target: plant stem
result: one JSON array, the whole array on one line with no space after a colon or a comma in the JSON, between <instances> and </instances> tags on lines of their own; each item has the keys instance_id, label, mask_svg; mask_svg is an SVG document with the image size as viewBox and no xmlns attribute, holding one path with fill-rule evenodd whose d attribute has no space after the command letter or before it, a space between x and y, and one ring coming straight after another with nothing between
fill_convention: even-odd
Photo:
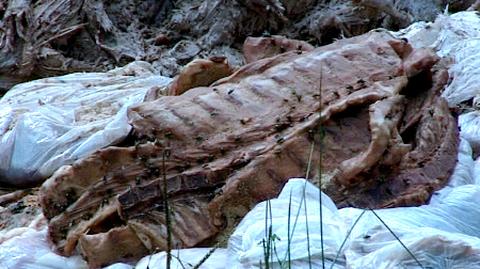
<instances>
[{"instance_id":1,"label":"plant stem","mask_svg":"<svg viewBox=\"0 0 480 269\"><path fill-rule=\"evenodd\" d=\"M171 253L172 247L172 230L171 222L170 209L168 199L168 187L166 175L166 168L165 161L167 154L168 153L164 150L162 155L163 187L164 205L165 211L165 215L167 230L167 251L166 268L169 269L171 268L172 257Z\"/></svg>"},{"instance_id":2,"label":"plant stem","mask_svg":"<svg viewBox=\"0 0 480 269\"><path fill-rule=\"evenodd\" d=\"M336 263L346 242L351 234L351 233L356 225L364 214L365 214L366 211L364 209L360 215L359 215L355 221L352 226L347 233L347 234L340 247L331 266L330 265L330 269L333 269L333 267Z\"/></svg>"},{"instance_id":3,"label":"plant stem","mask_svg":"<svg viewBox=\"0 0 480 269\"><path fill-rule=\"evenodd\" d=\"M323 213L322 190L322 162L323 140L323 131L321 123L322 103L322 83L323 73L322 66L320 66L319 90L319 133L319 154L318 177L319 199L319 205L320 227L320 233L321 249L322 265L322 269L325 269L324 242L323 231Z\"/></svg>"},{"instance_id":4,"label":"plant stem","mask_svg":"<svg viewBox=\"0 0 480 269\"><path fill-rule=\"evenodd\" d=\"M423 269L425 268L415 256L400 239L381 218L377 214L372 208L369 208L369 209L375 216L386 228L394 237L408 253L416 262L419 266Z\"/></svg>"}]
</instances>

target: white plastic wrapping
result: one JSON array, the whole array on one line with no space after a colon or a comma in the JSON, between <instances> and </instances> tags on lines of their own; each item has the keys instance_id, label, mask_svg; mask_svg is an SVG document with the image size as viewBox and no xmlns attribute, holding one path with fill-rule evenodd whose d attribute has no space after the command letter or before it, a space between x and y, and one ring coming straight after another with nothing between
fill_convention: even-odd
<instances>
[{"instance_id":1,"label":"white plastic wrapping","mask_svg":"<svg viewBox=\"0 0 480 269\"><path fill-rule=\"evenodd\" d=\"M468 141L475 150L480 150L480 111L474 111L460 115L458 120L460 127L461 132L461 136Z\"/></svg>"},{"instance_id":2,"label":"white plastic wrapping","mask_svg":"<svg viewBox=\"0 0 480 269\"><path fill-rule=\"evenodd\" d=\"M105 269L132 269L135 267L132 265L127 264L123 263L117 263L113 264L109 266L102 268Z\"/></svg>"},{"instance_id":3,"label":"white plastic wrapping","mask_svg":"<svg viewBox=\"0 0 480 269\"><path fill-rule=\"evenodd\" d=\"M199 264L200 260L207 255L209 255L211 248L194 248L190 249L172 250L172 256L171 269L190 269ZM231 257L228 254L226 249L219 248L212 252L208 258L199 268L202 269L220 269L229 268L228 264ZM141 269L166 268L166 252L161 252L156 254L147 256L140 260L135 267L135 269Z\"/></svg>"},{"instance_id":4,"label":"white plastic wrapping","mask_svg":"<svg viewBox=\"0 0 480 269\"><path fill-rule=\"evenodd\" d=\"M271 261L271 268L286 268L279 265L285 266L288 261L288 249L290 248L290 260L293 268L308 268L309 258L309 251L313 267L319 268L321 253L319 190L311 183L302 179L291 179L285 186L277 199L272 199L269 204L265 201L259 204L247 214L230 237L229 244L230 257L237 260L240 265L236 268L262 268L261 264L265 265L263 240L269 240L268 232L270 225L274 236L274 244L271 249L275 249L275 254ZM322 193L323 232L324 252L328 265L334 260L346 232L344 224L333 201L329 197ZM307 228L309 235L309 244L307 244ZM290 247L289 246L288 234L290 234ZM290 207L290 218L288 213Z\"/></svg>"},{"instance_id":5,"label":"white plastic wrapping","mask_svg":"<svg viewBox=\"0 0 480 269\"><path fill-rule=\"evenodd\" d=\"M0 182L16 185L24 185L38 181L49 176L62 165L71 163L80 158L84 157L101 148L120 141L129 133L131 127L128 123L126 113L128 106L142 102L149 88L165 86L172 79L152 74L153 70L147 62L135 62L124 67L104 73L76 73L58 77L37 80L15 86L0 100Z\"/></svg>"},{"instance_id":6,"label":"white plastic wrapping","mask_svg":"<svg viewBox=\"0 0 480 269\"><path fill-rule=\"evenodd\" d=\"M480 18L477 12L471 11L464 11L449 15L439 15L434 23L426 22L418 22L413 24L408 27L397 32L392 32L392 34L400 38L407 38L414 48L425 47L429 47L435 50L440 57L455 55L461 47L460 44L473 38L480 37Z\"/></svg>"},{"instance_id":7,"label":"white plastic wrapping","mask_svg":"<svg viewBox=\"0 0 480 269\"><path fill-rule=\"evenodd\" d=\"M381 219L390 227L425 268L477 268L480 264L480 213L480 209L477 205L480 201L480 185L465 185L454 188L440 201L419 207L412 207L375 210ZM351 235L351 241L345 253L349 268L420 268L412 257L385 227L371 212L367 212L361 218ZM340 210L340 214L344 217L347 223L352 223L361 212L360 209L347 208Z\"/></svg>"},{"instance_id":8,"label":"white plastic wrapping","mask_svg":"<svg viewBox=\"0 0 480 269\"><path fill-rule=\"evenodd\" d=\"M425 228L421 228L416 231L416 236L412 233L403 236L402 240L406 246L415 256L411 256L396 240L394 240L377 250L366 255L357 261L350 263L348 268L355 269L380 269L403 268L416 269L427 268L431 269L474 268L480 268L480 239L460 234L454 234ZM368 244L369 247L376 244Z\"/></svg>"},{"instance_id":9,"label":"white plastic wrapping","mask_svg":"<svg viewBox=\"0 0 480 269\"><path fill-rule=\"evenodd\" d=\"M64 257L54 253L50 248L50 244L46 241L46 228L40 231L28 227L28 230L19 236L13 237L0 245L0 268L31 269L88 269L87 263L79 256Z\"/></svg>"},{"instance_id":10,"label":"white plastic wrapping","mask_svg":"<svg viewBox=\"0 0 480 269\"><path fill-rule=\"evenodd\" d=\"M450 67L449 72L452 80L443 93L442 96L446 98L450 106L453 106L470 99L475 98L480 94L480 90L478 86L478 81L480 78L480 34L472 38L455 44L455 49L453 49L450 55L454 58L454 64ZM476 23L480 26L480 20Z\"/></svg>"}]
</instances>

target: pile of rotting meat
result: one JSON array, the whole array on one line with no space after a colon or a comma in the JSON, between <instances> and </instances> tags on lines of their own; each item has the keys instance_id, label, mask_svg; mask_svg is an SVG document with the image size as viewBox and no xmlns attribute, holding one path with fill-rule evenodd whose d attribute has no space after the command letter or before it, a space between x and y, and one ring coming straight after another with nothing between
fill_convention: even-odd
<instances>
[{"instance_id":1,"label":"pile of rotting meat","mask_svg":"<svg viewBox=\"0 0 480 269\"><path fill-rule=\"evenodd\" d=\"M139 258L149 253L167 248L166 193L170 210L173 247L180 248L210 244L231 228L258 202L276 196L288 178L307 176L307 168L311 166L309 177L315 182L320 176L323 190L341 207L346 205L376 208L422 204L428 201L432 192L445 185L456 163L458 140L457 122L440 93L449 78L444 63L428 49L414 49L404 40L394 38L388 32L374 31L366 34L314 49L293 45L298 43L277 37L250 40L245 43L246 58L253 61L207 87L191 87L202 85L202 68L193 66L194 82L183 85L177 81L170 86L172 92L185 92L178 96L162 96L131 108L128 113L134 131L123 146L107 147L71 165L62 167L41 186L40 199L44 214L48 221L49 237L60 254L71 255L78 248L91 267L105 266L117 261ZM267 46L277 42L289 43L292 50L265 58L276 52ZM321 173L316 172L321 159Z\"/></svg>"}]
</instances>

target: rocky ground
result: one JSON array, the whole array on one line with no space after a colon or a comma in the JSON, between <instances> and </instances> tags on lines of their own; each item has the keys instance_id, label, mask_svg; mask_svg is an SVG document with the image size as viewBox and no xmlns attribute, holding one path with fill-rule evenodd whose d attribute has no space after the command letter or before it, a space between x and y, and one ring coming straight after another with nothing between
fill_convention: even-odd
<instances>
[{"instance_id":1,"label":"rocky ground","mask_svg":"<svg viewBox=\"0 0 480 269\"><path fill-rule=\"evenodd\" d=\"M327 44L338 38L348 37L364 33L374 28L399 29L419 20L432 20L446 9L451 12L468 9L473 4L473 0L462 1L454 0L401 1L355 0L350 1L320 0L206 0L158 1L122 0L114 1L92 0L1 0L0 8L0 90L5 91L18 82L79 71L104 71L138 59L152 63L161 75L175 76L181 67L195 58L206 58L213 55L225 55L231 64L237 66L244 63L241 47L246 37L279 34L306 41L314 45Z\"/></svg>"}]
</instances>

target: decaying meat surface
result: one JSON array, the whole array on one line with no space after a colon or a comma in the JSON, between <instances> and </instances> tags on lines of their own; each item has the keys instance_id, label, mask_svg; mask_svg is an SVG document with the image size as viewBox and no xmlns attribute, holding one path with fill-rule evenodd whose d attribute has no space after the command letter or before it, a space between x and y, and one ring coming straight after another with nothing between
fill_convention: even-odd
<instances>
[{"instance_id":1,"label":"decaying meat surface","mask_svg":"<svg viewBox=\"0 0 480 269\"><path fill-rule=\"evenodd\" d=\"M209 87L194 88L179 96L165 96L130 109L129 116L134 129L135 147L110 147L72 165L61 168L41 187L41 200L44 214L49 220L49 236L62 254L71 255L77 245L93 268L120 260L137 257L157 249L165 249L167 234L163 185L165 176L172 217L172 231L174 247L191 247L213 238L219 231L231 226L259 201L276 196L288 177L306 177L310 148L314 146L312 167L318 166L320 143L322 147L322 187L340 205L348 204L363 207L378 207L419 204L427 201L433 191L446 182L455 165L457 143L457 125L444 100L437 96L448 78L444 69L432 67L438 59L428 50L415 51L406 43L381 32L374 32L345 40L307 52L295 50L248 64L226 78L219 80ZM117 251L111 252L111 246L120 241L129 243L116 244ZM315 168L309 173L314 178L319 176Z\"/></svg>"},{"instance_id":2,"label":"decaying meat surface","mask_svg":"<svg viewBox=\"0 0 480 269\"><path fill-rule=\"evenodd\" d=\"M282 36L273 36L271 37L248 37L245 41L243 47L243 51L245 58L246 63L249 63L272 56L289 51L295 50L306 51L310 51L314 49L314 47L308 43L304 41L289 39Z\"/></svg>"},{"instance_id":3,"label":"decaying meat surface","mask_svg":"<svg viewBox=\"0 0 480 269\"><path fill-rule=\"evenodd\" d=\"M217 56L218 57L211 57L208 59L196 59L185 66L182 70L179 75L176 76L169 88L169 95L179 95L192 88L203 86L207 86L220 79L228 76L232 74L232 68L230 67L226 58Z\"/></svg>"},{"instance_id":4,"label":"decaying meat surface","mask_svg":"<svg viewBox=\"0 0 480 269\"><path fill-rule=\"evenodd\" d=\"M30 228L39 229L46 226L46 220L41 213L41 208L38 199L38 189L30 189L26 190L20 190L0 195L0 244L13 237L23 233ZM0 191L1 194L4 191Z\"/></svg>"}]
</instances>

